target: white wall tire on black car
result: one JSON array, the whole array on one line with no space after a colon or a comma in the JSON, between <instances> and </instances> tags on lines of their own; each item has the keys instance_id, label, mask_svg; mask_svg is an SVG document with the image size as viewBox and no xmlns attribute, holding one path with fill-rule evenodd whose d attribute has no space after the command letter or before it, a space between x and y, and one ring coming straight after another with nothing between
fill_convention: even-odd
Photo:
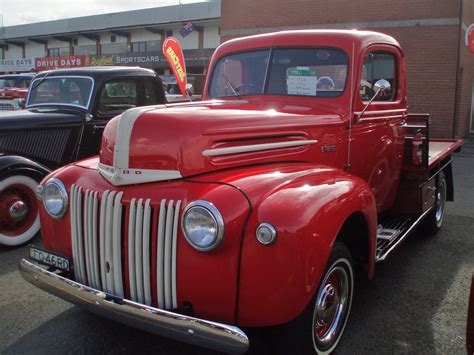
<instances>
[{"instance_id":1,"label":"white wall tire on black car","mask_svg":"<svg viewBox=\"0 0 474 355\"><path fill-rule=\"evenodd\" d=\"M318 354L329 354L333 352L337 346L344 331L350 311L352 303L354 283L354 277L351 256L346 247L342 244L336 243L331 254L326 271L323 277L313 303L312 330L312 338L314 350Z\"/></svg>"},{"instance_id":2,"label":"white wall tire on black car","mask_svg":"<svg viewBox=\"0 0 474 355\"><path fill-rule=\"evenodd\" d=\"M40 231L40 222L36 197L35 193L38 182L32 178L24 175L12 175L0 181L0 244L11 246L15 246L23 244L27 242L35 236Z\"/></svg>"}]
</instances>

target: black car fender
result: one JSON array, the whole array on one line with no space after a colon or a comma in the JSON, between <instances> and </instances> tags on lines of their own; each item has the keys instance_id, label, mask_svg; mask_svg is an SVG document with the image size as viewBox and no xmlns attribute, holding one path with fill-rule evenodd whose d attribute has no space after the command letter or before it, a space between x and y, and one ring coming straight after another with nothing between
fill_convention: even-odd
<instances>
[{"instance_id":1,"label":"black car fender","mask_svg":"<svg viewBox=\"0 0 474 355\"><path fill-rule=\"evenodd\" d=\"M24 157L16 155L0 155L0 180L10 175L18 173L22 173L33 178L38 181L51 172L52 171L43 165Z\"/></svg>"}]
</instances>

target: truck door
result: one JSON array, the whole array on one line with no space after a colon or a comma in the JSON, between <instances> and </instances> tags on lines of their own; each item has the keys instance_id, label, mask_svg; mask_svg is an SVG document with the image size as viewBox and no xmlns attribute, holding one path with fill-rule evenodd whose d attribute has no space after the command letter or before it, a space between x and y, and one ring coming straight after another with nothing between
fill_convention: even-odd
<instances>
[{"instance_id":1,"label":"truck door","mask_svg":"<svg viewBox=\"0 0 474 355\"><path fill-rule=\"evenodd\" d=\"M399 49L392 46L378 45L369 47L362 53L361 64L358 76L360 85L354 96L354 115L350 143L350 172L364 179L372 188L376 199L378 212L388 209L394 204L402 162L405 130L401 127L407 114L407 106L403 55ZM390 82L391 89L378 96L359 120L358 117L374 94L373 86L379 79L384 79Z\"/></svg>"}]
</instances>

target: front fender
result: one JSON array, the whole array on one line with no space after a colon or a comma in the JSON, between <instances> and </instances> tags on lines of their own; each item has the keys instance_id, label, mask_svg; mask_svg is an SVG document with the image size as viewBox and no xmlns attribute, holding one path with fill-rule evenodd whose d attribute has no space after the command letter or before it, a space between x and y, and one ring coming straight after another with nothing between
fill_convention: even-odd
<instances>
[{"instance_id":1,"label":"front fender","mask_svg":"<svg viewBox=\"0 0 474 355\"><path fill-rule=\"evenodd\" d=\"M343 224L350 215L356 212L361 213L365 217L370 235L368 249L372 260L375 253L376 209L374 197L370 188L363 180L337 169L323 166L294 165L282 167L234 181L233 184L245 192L252 203L253 210L244 235L241 254L238 307L238 324L242 326L265 326L285 323L297 317L306 307L315 293L323 273L333 245ZM277 229L277 241L270 246L264 246L257 241L255 235L256 227L263 222L271 223Z\"/></svg>"},{"instance_id":2,"label":"front fender","mask_svg":"<svg viewBox=\"0 0 474 355\"><path fill-rule=\"evenodd\" d=\"M5 176L10 175L14 172L22 172L28 175L33 175L40 178L45 176L51 172L48 168L43 165L21 156L13 155L4 155L0 157L0 179L4 178Z\"/></svg>"}]
</instances>

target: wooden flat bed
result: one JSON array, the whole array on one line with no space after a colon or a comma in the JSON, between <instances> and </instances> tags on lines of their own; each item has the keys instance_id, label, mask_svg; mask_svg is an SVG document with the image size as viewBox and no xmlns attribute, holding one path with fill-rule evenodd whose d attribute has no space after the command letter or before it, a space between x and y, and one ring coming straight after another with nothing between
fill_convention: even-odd
<instances>
[{"instance_id":1,"label":"wooden flat bed","mask_svg":"<svg viewBox=\"0 0 474 355\"><path fill-rule=\"evenodd\" d=\"M440 162L450 154L459 148L463 143L463 139L432 139L429 141L428 160L428 164L429 168L433 167Z\"/></svg>"}]
</instances>

